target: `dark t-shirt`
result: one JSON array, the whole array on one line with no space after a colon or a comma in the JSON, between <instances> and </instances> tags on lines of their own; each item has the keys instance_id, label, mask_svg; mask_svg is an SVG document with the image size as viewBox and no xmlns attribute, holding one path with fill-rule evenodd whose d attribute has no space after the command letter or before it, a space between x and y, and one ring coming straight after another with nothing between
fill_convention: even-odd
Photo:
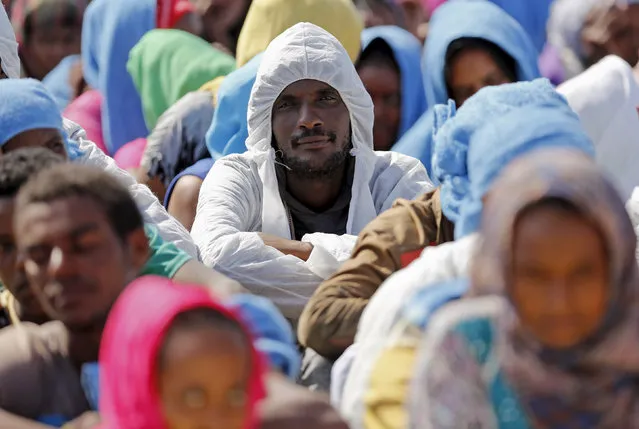
<instances>
[{"instance_id":1,"label":"dark t-shirt","mask_svg":"<svg viewBox=\"0 0 639 429\"><path fill-rule=\"evenodd\" d=\"M276 169L280 193L282 200L290 215L293 226L294 236L295 240L301 240L304 235L314 233L324 233L340 235L346 234L346 230L350 206L355 162L353 158L349 158L348 167L345 180L338 196L334 204L328 209L322 212L316 212L306 207L291 195L287 190L286 175L284 167L276 164Z\"/></svg>"},{"instance_id":2,"label":"dark t-shirt","mask_svg":"<svg viewBox=\"0 0 639 429\"><path fill-rule=\"evenodd\" d=\"M62 322L50 322L43 325L37 325L30 323L21 323L0 330L0 408L9 413L32 420L41 422L54 421L69 421L91 410L82 387L80 372L73 366L68 354L68 333Z\"/></svg>"}]
</instances>

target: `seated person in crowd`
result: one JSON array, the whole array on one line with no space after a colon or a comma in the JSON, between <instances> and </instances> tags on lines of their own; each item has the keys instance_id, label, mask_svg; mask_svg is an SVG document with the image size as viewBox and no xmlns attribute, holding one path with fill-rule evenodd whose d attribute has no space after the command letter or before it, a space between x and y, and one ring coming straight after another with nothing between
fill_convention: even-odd
<instances>
[{"instance_id":1,"label":"seated person in crowd","mask_svg":"<svg viewBox=\"0 0 639 429\"><path fill-rule=\"evenodd\" d=\"M535 79L540 77L538 62L539 53L524 28L503 9L489 1L449 1L437 9L429 24L429 34L422 59L422 65L428 110L392 149L420 159L430 174L432 165L433 136L436 120L433 109L438 104L446 104L451 98L459 108L474 94L485 87Z\"/></svg>"},{"instance_id":2,"label":"seated person in crowd","mask_svg":"<svg viewBox=\"0 0 639 429\"><path fill-rule=\"evenodd\" d=\"M227 156L216 162L203 183L196 217L192 231L204 263L239 281L253 293L270 298L289 319L296 320L318 284L332 273L350 254L356 237L365 225L399 198L411 199L433 188L424 168L416 159L393 153L373 151L373 105L346 51L334 37L314 24L302 23L294 26L275 39L264 54L249 105L247 153Z\"/></svg>"},{"instance_id":3,"label":"seated person in crowd","mask_svg":"<svg viewBox=\"0 0 639 429\"><path fill-rule=\"evenodd\" d=\"M100 353L101 372L100 395L100 410L105 429L189 428L255 429L258 425L257 418L258 406L265 396L266 363L255 347L249 328L243 322L239 313L225 306L201 288L175 284L169 280L148 275L133 282L115 303L104 329Z\"/></svg>"},{"instance_id":4,"label":"seated person in crowd","mask_svg":"<svg viewBox=\"0 0 639 429\"><path fill-rule=\"evenodd\" d=\"M351 0L252 0L250 10L246 17L238 42L236 56L237 70L224 77L218 77L201 88L210 95L215 108L212 121L208 121L205 137L208 153L212 158L203 159L185 169L168 184L164 202L168 211L190 229L195 218L199 194L203 181L215 161L224 155L246 152L245 140L248 136L247 125L247 111L250 95L256 76L262 53L273 39L290 27L300 22L310 22L323 28L335 36L349 53L352 60L356 60L360 52L360 39L362 24L358 13ZM151 135L142 160L143 170L149 167L157 172L160 168L170 170L176 147L175 140L164 140L164 149L160 152ZM181 131L181 147L185 145L189 132L184 126L190 119L184 115L186 109L194 110L195 101L183 99L166 112L177 113L166 119ZM203 110L213 111L212 107L203 109L195 105L200 118Z\"/></svg>"},{"instance_id":5,"label":"seated person in crowd","mask_svg":"<svg viewBox=\"0 0 639 429\"><path fill-rule=\"evenodd\" d=\"M0 427L11 427L17 429L38 428L37 421L56 427L95 409L83 387L82 373L84 365L96 362L104 323L113 304L126 285L138 275L148 258L149 246L141 216L130 195L111 176L92 168L65 164L52 167L43 171L22 188L14 207L17 252L25 256L18 259L17 271L24 271L46 313L54 321L38 326L26 322L0 331L0 347L5 351L0 358Z\"/></svg>"},{"instance_id":6,"label":"seated person in crowd","mask_svg":"<svg viewBox=\"0 0 639 429\"><path fill-rule=\"evenodd\" d=\"M390 150L393 146L415 123L426 110L426 99L421 69L422 47L419 41L407 31L395 26L384 26L365 29L362 34L362 52L356 65L358 73L375 106L374 135L374 150Z\"/></svg>"},{"instance_id":7,"label":"seated person in crowd","mask_svg":"<svg viewBox=\"0 0 639 429\"><path fill-rule=\"evenodd\" d=\"M490 191L481 225L482 240L470 271L468 298L446 305L434 314L422 339L415 367L417 375L409 395L410 417L407 427L417 428L508 427L565 427L630 428L639 426L638 403L635 381L639 372L639 347L637 301L639 289L639 274L635 257L636 238L623 201L612 184L592 161L579 152L553 149L540 150L512 163Z\"/></svg>"},{"instance_id":8,"label":"seated person in crowd","mask_svg":"<svg viewBox=\"0 0 639 429\"><path fill-rule=\"evenodd\" d=\"M23 321L41 324L50 320L35 299L29 287L24 270L16 269L16 250L13 218L16 196L20 188L35 174L51 166L64 163L64 158L47 149L37 148L17 149L0 158L0 279L6 288L1 294L0 309L4 314L6 322L13 324ZM164 242L151 225L144 225L150 248L148 257L139 275L151 274L174 279L181 282L199 280L217 293L223 295L243 290L230 279L220 278L215 282L207 277L209 269L199 263L170 243ZM210 273L214 278L216 273Z\"/></svg>"}]
</instances>

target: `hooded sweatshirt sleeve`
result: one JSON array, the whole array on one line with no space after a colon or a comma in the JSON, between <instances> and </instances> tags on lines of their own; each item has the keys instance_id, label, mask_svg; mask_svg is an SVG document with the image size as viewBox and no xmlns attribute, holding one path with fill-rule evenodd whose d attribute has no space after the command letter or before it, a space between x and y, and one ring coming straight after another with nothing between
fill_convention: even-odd
<instances>
[{"instance_id":1,"label":"hooded sweatshirt sleeve","mask_svg":"<svg viewBox=\"0 0 639 429\"><path fill-rule=\"evenodd\" d=\"M238 281L252 293L271 299L287 318L296 320L310 297L323 278L312 272L308 263L294 256L284 254L272 247L265 245L258 233L261 229L262 188L255 164L239 155L231 155L216 162L204 181L202 186L192 233L205 264ZM312 252L321 251L318 246Z\"/></svg>"},{"instance_id":2,"label":"hooded sweatshirt sleeve","mask_svg":"<svg viewBox=\"0 0 639 429\"><path fill-rule=\"evenodd\" d=\"M79 144L82 154L74 161L81 164L97 167L111 174L124 186L128 188L143 216L144 221L157 227L163 240L174 244L194 258L198 257L197 249L190 235L180 223L168 214L154 194L147 187L136 182L134 178L116 165L115 161L98 149L96 145L86 139L86 135L83 129L76 124L65 119L64 127L70 139L75 141Z\"/></svg>"}]
</instances>

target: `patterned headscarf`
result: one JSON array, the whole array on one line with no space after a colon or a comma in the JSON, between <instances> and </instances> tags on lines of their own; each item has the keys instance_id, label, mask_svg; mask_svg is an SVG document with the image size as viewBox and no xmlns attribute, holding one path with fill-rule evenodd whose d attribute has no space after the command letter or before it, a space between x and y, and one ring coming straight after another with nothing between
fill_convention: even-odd
<instances>
[{"instance_id":1,"label":"patterned headscarf","mask_svg":"<svg viewBox=\"0 0 639 429\"><path fill-rule=\"evenodd\" d=\"M12 6L11 13L11 21L19 44L24 43L30 29L40 25L51 25L55 23L61 23L64 25L74 25L81 26L84 13L90 0L15 0Z\"/></svg>"},{"instance_id":2,"label":"patterned headscarf","mask_svg":"<svg viewBox=\"0 0 639 429\"><path fill-rule=\"evenodd\" d=\"M504 373L515 388L528 415L543 428L578 428L589 427L603 429L639 427L639 398L637 387L639 372L639 272L635 255L636 237L623 202L611 184L587 156L575 150L554 148L538 150L511 163L494 186L483 216L482 234L485 238L473 262L471 295L498 294L508 296L506 273L511 272L512 236L515 223L520 213L532 204L551 198L560 198L575 206L581 215L597 226L608 250L610 297L606 314L597 330L581 344L569 350L550 350L523 332L513 304L508 306L498 317L499 333L498 347Z\"/></svg>"}]
</instances>

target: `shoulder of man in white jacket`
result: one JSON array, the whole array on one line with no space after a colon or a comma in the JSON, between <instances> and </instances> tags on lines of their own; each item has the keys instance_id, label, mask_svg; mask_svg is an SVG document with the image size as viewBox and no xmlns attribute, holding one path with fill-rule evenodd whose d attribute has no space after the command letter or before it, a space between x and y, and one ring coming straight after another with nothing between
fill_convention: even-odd
<instances>
[{"instance_id":1,"label":"shoulder of man in white jacket","mask_svg":"<svg viewBox=\"0 0 639 429\"><path fill-rule=\"evenodd\" d=\"M75 162L100 168L113 175L124 186L128 188L143 216L145 222L154 225L158 228L160 235L165 241L170 242L194 258L198 259L198 251L188 231L175 219L168 214L157 198L148 187L140 184L128 173L118 167L113 159L104 153L92 142L87 139L86 132L76 123L64 118L64 128L69 138L78 143L82 153Z\"/></svg>"}]
</instances>

